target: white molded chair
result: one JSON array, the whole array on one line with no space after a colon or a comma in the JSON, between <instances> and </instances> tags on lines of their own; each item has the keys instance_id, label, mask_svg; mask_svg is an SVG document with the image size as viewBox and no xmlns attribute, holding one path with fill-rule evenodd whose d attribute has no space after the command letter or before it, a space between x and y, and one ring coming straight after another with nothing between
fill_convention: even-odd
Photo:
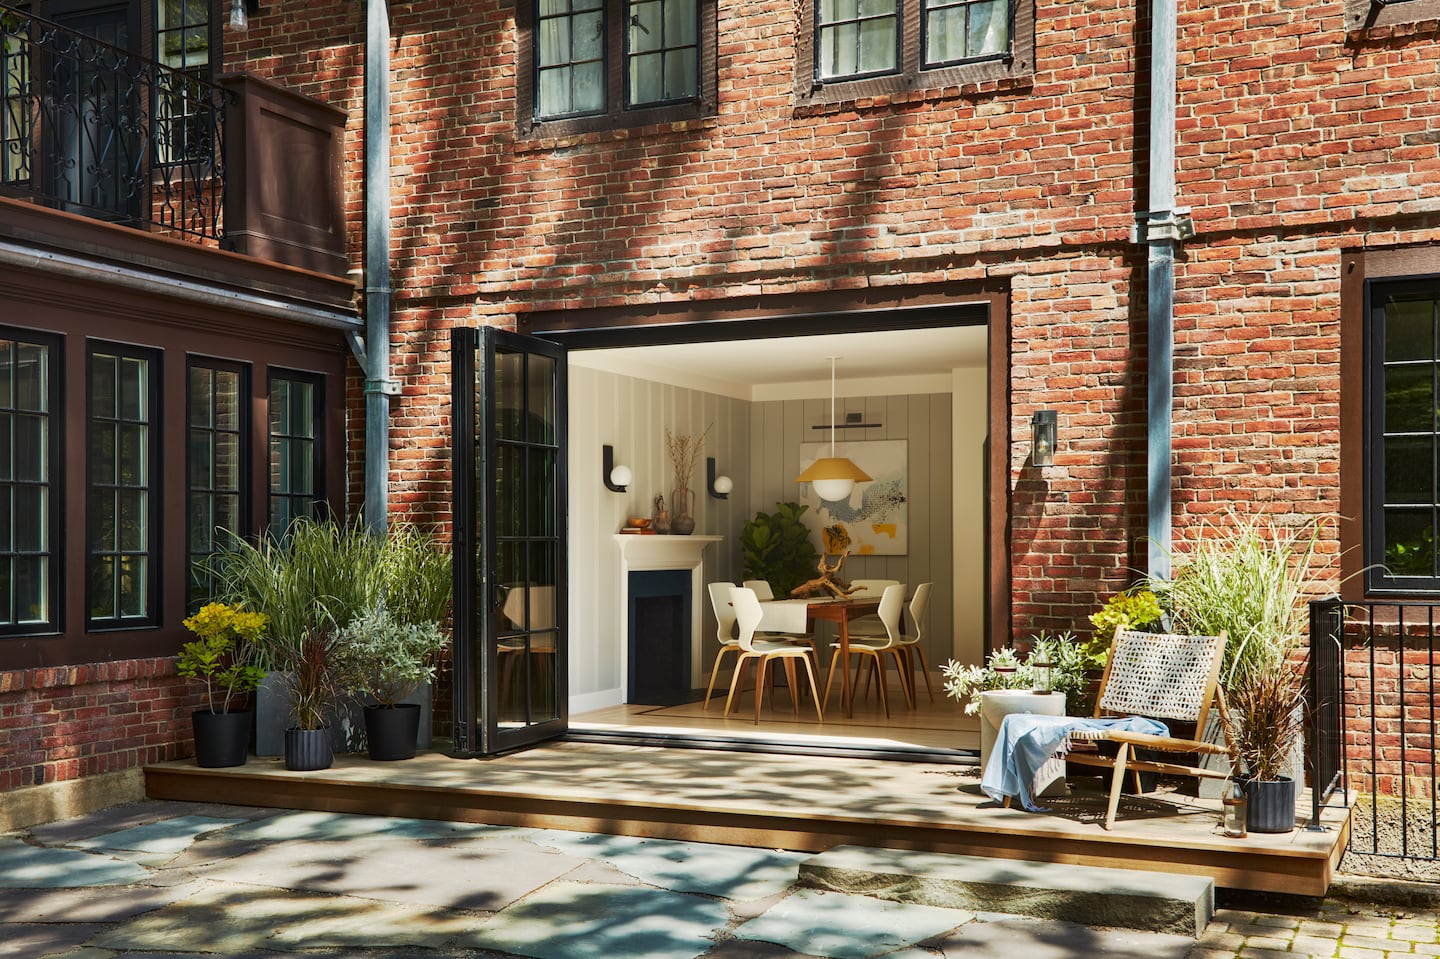
<instances>
[{"instance_id":1,"label":"white molded chair","mask_svg":"<svg viewBox=\"0 0 1440 959\"><path fill-rule=\"evenodd\" d=\"M732 589L731 598L739 631L737 640L740 650L726 703L725 714L729 714L746 660L757 660L757 673L755 685L755 723L759 721L761 692L765 684L765 675L770 659L784 659L790 688L794 713L799 716L799 701L793 660L800 659L804 665L818 717L823 722L823 712L809 649L789 642L756 638L756 629L763 615L759 600L753 590L741 587Z\"/></svg>"},{"instance_id":2,"label":"white molded chair","mask_svg":"<svg viewBox=\"0 0 1440 959\"><path fill-rule=\"evenodd\" d=\"M887 631L885 637L849 636L849 654L870 657L876 670L880 698L888 719L890 715L882 653L889 653L895 660L901 680L902 690L909 705L913 708L913 699L904 675L904 661L901 651L902 636L900 622L903 609L905 588L903 584L896 583L887 587L882 595L878 614ZM833 651L826 683L827 702L835 672L835 668L841 652L839 642L831 644Z\"/></svg>"},{"instance_id":3,"label":"white molded chair","mask_svg":"<svg viewBox=\"0 0 1440 959\"><path fill-rule=\"evenodd\" d=\"M769 582L764 580L744 580L741 587L752 590L755 593L758 600L762 602L771 601L775 599L772 588Z\"/></svg>"},{"instance_id":4,"label":"white molded chair","mask_svg":"<svg viewBox=\"0 0 1440 959\"><path fill-rule=\"evenodd\" d=\"M914 696L913 681L914 670L909 658L913 655L917 656L925 679L930 700L934 701L933 685L929 669L925 659L922 641L927 620L929 594L931 590L932 583L922 583L917 587L909 605L909 609L914 633L901 636L901 650L907 662L907 675L912 687L912 700Z\"/></svg>"},{"instance_id":5,"label":"white molded chair","mask_svg":"<svg viewBox=\"0 0 1440 959\"><path fill-rule=\"evenodd\" d=\"M850 586L856 590L849 594L849 598L855 599L860 598L872 598L878 596L882 596L886 588L900 583L900 581L892 579L855 579L850 581Z\"/></svg>"},{"instance_id":6,"label":"white molded chair","mask_svg":"<svg viewBox=\"0 0 1440 959\"><path fill-rule=\"evenodd\" d=\"M708 583L708 589L712 606L717 622L717 639L720 644L720 648L716 655L702 709L707 709L716 681L721 662L726 652L740 652L740 646L735 635L736 613L731 601L731 591L735 588L733 583L725 582Z\"/></svg>"}]
</instances>

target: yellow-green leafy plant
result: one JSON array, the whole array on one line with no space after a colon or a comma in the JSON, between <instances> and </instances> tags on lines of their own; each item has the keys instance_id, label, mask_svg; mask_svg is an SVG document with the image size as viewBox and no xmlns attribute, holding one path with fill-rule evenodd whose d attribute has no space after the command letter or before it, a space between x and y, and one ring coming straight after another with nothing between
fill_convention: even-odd
<instances>
[{"instance_id":1,"label":"yellow-green leafy plant","mask_svg":"<svg viewBox=\"0 0 1440 959\"><path fill-rule=\"evenodd\" d=\"M233 701L254 691L264 679L265 671L253 662L258 642L267 630L268 617L261 613L248 611L222 603L209 603L182 622L197 638L183 644L177 660L177 671L182 677L199 680L204 685L206 705L211 713L229 712ZM220 695L217 709L217 691Z\"/></svg>"},{"instance_id":2,"label":"yellow-green leafy plant","mask_svg":"<svg viewBox=\"0 0 1440 959\"><path fill-rule=\"evenodd\" d=\"M1121 591L1109 599L1104 606L1089 617L1094 629L1092 637L1080 647L1088 669L1100 669L1105 666L1115 633L1119 629L1145 630L1161 622L1164 613L1157 595L1150 589L1139 588Z\"/></svg>"}]
</instances>

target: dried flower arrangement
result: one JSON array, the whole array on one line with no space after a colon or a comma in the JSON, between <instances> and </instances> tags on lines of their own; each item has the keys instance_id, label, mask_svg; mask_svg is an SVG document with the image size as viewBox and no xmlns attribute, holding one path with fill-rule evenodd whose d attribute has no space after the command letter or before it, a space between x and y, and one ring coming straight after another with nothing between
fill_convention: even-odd
<instances>
[{"instance_id":1,"label":"dried flower arrangement","mask_svg":"<svg viewBox=\"0 0 1440 959\"><path fill-rule=\"evenodd\" d=\"M713 426L713 422L697 437L693 437L689 434L674 434L667 426L665 430L665 440L667 452L674 469L674 488L688 488L690 480L709 432Z\"/></svg>"}]
</instances>

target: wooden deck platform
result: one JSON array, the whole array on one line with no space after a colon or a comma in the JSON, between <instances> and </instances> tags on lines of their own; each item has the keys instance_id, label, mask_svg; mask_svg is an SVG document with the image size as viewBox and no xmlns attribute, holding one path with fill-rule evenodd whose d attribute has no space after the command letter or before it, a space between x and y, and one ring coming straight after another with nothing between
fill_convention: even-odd
<instances>
[{"instance_id":1,"label":"wooden deck platform","mask_svg":"<svg viewBox=\"0 0 1440 959\"><path fill-rule=\"evenodd\" d=\"M184 761L146 767L147 793L154 798L543 827L814 851L847 844L1209 875L1219 886L1313 895L1325 893L1348 838L1348 814L1336 809L1321 816L1327 831L1227 839L1220 834L1218 803L1173 794L1125 799L1114 831L1101 828L1104 806L1098 787L1073 789L1071 797L1049 801L1054 811L1043 815L998 807L981 794L977 767L952 763L790 755L561 741L504 757L482 760L452 758L441 751L426 752L409 761L376 763L359 756L340 756L333 768L319 772L288 772L280 759L255 759L235 769L206 770Z\"/></svg>"}]
</instances>

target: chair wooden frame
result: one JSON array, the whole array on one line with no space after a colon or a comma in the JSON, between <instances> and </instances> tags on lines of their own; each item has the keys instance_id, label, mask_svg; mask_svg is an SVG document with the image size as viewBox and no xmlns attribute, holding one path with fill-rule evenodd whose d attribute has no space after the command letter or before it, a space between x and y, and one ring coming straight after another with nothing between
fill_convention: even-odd
<instances>
[{"instance_id":1,"label":"chair wooden frame","mask_svg":"<svg viewBox=\"0 0 1440 959\"><path fill-rule=\"evenodd\" d=\"M741 587L732 589L731 595L739 631L737 639L741 653L735 665L724 714L729 715L746 661L753 659L758 663L755 685L755 724L759 722L761 707L761 695L769 662L773 659L783 659L795 715L799 716L799 692L794 664L798 658L804 665L818 719L823 722L823 707L817 688L812 648L783 641L773 641L756 638L756 629L763 615L759 600L753 590Z\"/></svg>"},{"instance_id":2,"label":"chair wooden frame","mask_svg":"<svg viewBox=\"0 0 1440 959\"><path fill-rule=\"evenodd\" d=\"M1211 707L1217 709L1225 730L1227 712L1223 692L1218 682L1227 636L1203 637L1144 633L1122 629L1116 631L1101 683L1095 717L1133 715L1194 723L1195 739L1117 731L1082 731L1071 734L1074 740L1105 741L1119 745L1115 757L1072 751L1065 756L1067 762L1112 769L1110 791L1104 829L1113 829L1126 772L1134 773L1135 791L1140 792L1140 772L1208 778L1228 778L1228 772L1185 763L1136 758L1137 748L1170 753L1194 753L1230 756L1232 768L1239 768L1233 745L1202 741ZM1144 698L1147 693L1163 693L1144 708L1134 709L1136 697ZM1182 687L1197 688L1199 695L1185 696Z\"/></svg>"},{"instance_id":3,"label":"chair wooden frame","mask_svg":"<svg viewBox=\"0 0 1440 959\"><path fill-rule=\"evenodd\" d=\"M886 630L886 636L852 636L848 645L848 655L869 657L876 674L879 695L886 717L890 718L882 653L889 653L894 659L908 708L914 708L914 699L905 672L905 660L901 650L900 618L904 602L905 584L896 583L885 587L877 613ZM839 643L832 643L833 649L825 686L825 694L827 704L841 650Z\"/></svg>"}]
</instances>

